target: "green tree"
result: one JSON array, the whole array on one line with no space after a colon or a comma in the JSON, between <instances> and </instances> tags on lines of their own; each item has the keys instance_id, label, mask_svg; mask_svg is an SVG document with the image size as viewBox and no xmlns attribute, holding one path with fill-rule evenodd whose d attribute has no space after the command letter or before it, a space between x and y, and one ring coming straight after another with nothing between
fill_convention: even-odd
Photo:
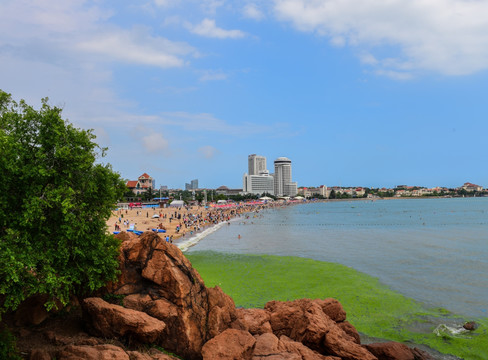
<instances>
[{"instance_id":1,"label":"green tree","mask_svg":"<svg viewBox=\"0 0 488 360\"><path fill-rule=\"evenodd\" d=\"M105 151L94 142L95 137L91 131L78 129L61 118L61 109L49 106L47 98L42 100L42 107L37 111L22 100L18 103L14 102L10 95L0 90L0 315L7 310L16 308L20 302L32 295L39 294L48 294L47 309L52 308L57 300L66 305L71 294L81 295L99 288L116 276L118 264L117 260L119 243L107 230L106 222L116 201L122 196L125 186L119 175L108 165L104 165L99 162Z\"/></svg>"}]
</instances>

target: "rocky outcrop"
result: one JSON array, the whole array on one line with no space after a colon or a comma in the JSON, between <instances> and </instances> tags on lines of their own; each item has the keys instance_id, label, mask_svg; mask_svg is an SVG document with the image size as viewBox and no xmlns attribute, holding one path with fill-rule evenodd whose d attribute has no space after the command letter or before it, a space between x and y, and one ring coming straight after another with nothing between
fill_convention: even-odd
<instances>
[{"instance_id":1,"label":"rocky outcrop","mask_svg":"<svg viewBox=\"0 0 488 360\"><path fill-rule=\"evenodd\" d=\"M98 336L106 338L123 338L128 340L128 342L151 343L157 342L166 326L165 323L140 311L128 309L118 305L110 304L99 298L89 298L84 300L83 305L83 313L85 322L89 328L90 332Z\"/></svg>"},{"instance_id":2,"label":"rocky outcrop","mask_svg":"<svg viewBox=\"0 0 488 360\"><path fill-rule=\"evenodd\" d=\"M86 335L74 342L62 335L51 334L46 337L58 347L49 350L48 355L60 359L99 359L166 360L175 358L154 350L145 353L127 350L138 343L156 345L176 354L187 360L217 360L221 359L250 360L383 360L429 360L419 349L412 349L397 343L361 345L359 335L353 325L346 321L346 312L336 299L303 299L285 302L277 301L268 302L263 309L236 309L233 300L218 287L207 288L200 276L177 247L163 240L156 233L146 232L140 237L122 233L117 236L123 240L120 257L120 274L118 282L110 284L106 289L112 297L120 298L121 304L111 304L100 298L92 297L81 301L85 329L96 338ZM46 352L32 351L31 359L46 359ZM113 339L109 345L106 339Z\"/></svg>"},{"instance_id":3,"label":"rocky outcrop","mask_svg":"<svg viewBox=\"0 0 488 360\"><path fill-rule=\"evenodd\" d=\"M121 274L118 282L110 285L109 289L113 294L126 296L123 301L123 305L130 309L140 311L164 322L166 326L158 340L159 345L188 359L200 359L203 345L209 340L231 327L232 322L237 320L236 308L233 300L218 287L212 288L206 288L203 281L197 271L193 269L189 261L177 247L163 240L156 233L146 232L140 237L128 236L124 233L125 240L122 244L120 263Z\"/></svg>"}]
</instances>

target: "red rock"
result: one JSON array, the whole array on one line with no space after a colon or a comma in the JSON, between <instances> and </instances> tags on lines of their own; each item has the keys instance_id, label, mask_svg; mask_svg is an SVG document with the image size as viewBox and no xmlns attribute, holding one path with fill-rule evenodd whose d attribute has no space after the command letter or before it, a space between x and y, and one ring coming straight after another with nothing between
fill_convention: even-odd
<instances>
[{"instance_id":1,"label":"red rock","mask_svg":"<svg viewBox=\"0 0 488 360\"><path fill-rule=\"evenodd\" d=\"M257 337L252 359L255 360L283 359L290 360L341 360L338 358L330 357L322 355L308 348L301 343L293 341L285 336L282 336L279 340L273 333L266 333Z\"/></svg>"},{"instance_id":2,"label":"red rock","mask_svg":"<svg viewBox=\"0 0 488 360\"><path fill-rule=\"evenodd\" d=\"M138 294L132 294L124 297L123 302L124 307L135 310L141 311L145 311L149 307L150 307L152 302L152 298L147 294L142 294L136 293Z\"/></svg>"},{"instance_id":3,"label":"red rock","mask_svg":"<svg viewBox=\"0 0 488 360\"><path fill-rule=\"evenodd\" d=\"M235 304L231 297L224 293L220 287L217 286L213 288L207 288L208 298L208 320L207 324L208 336L212 338L218 335L225 330L231 327L231 325L237 318Z\"/></svg>"},{"instance_id":4,"label":"red rock","mask_svg":"<svg viewBox=\"0 0 488 360\"><path fill-rule=\"evenodd\" d=\"M333 321L338 322L342 322L346 320L346 313L339 301L333 298L328 298L324 299L317 299L313 301L319 305L320 305L325 314L329 316Z\"/></svg>"},{"instance_id":5,"label":"red rock","mask_svg":"<svg viewBox=\"0 0 488 360\"><path fill-rule=\"evenodd\" d=\"M145 232L140 238L132 238L123 244L123 258L121 281L109 289L113 292L120 292L127 284L123 282L126 277L124 271L134 271L141 276L140 282L143 286L143 290L139 290L139 294L131 294L123 301L126 306L146 313L165 322L167 326L158 344L168 350L178 354L189 360L201 358L201 350L204 343L219 332L225 330L229 321L233 319L229 311L235 311L235 308L217 306L209 316L210 309L208 292L199 274L193 268L188 260L177 247L162 240L157 234L150 232ZM228 296L222 293L221 298Z\"/></svg>"},{"instance_id":6,"label":"red rock","mask_svg":"<svg viewBox=\"0 0 488 360\"><path fill-rule=\"evenodd\" d=\"M202 355L204 360L251 360L253 349L256 341L250 333L245 331L233 329L228 329L223 332L206 343L205 344L202 349Z\"/></svg>"},{"instance_id":7,"label":"red rock","mask_svg":"<svg viewBox=\"0 0 488 360\"><path fill-rule=\"evenodd\" d=\"M323 340L329 328L336 324L324 314L320 306L309 299L301 299L290 302L281 302L275 301L269 302L265 305L265 309L270 312L270 323L274 334L278 336L284 335L296 341L302 342L305 346L323 353Z\"/></svg>"},{"instance_id":8,"label":"red rock","mask_svg":"<svg viewBox=\"0 0 488 360\"><path fill-rule=\"evenodd\" d=\"M253 353L252 360L264 360L275 359L298 360L302 360L302 357L298 354L280 350L279 347L279 340L274 334L270 333L266 333L256 338L256 342Z\"/></svg>"},{"instance_id":9,"label":"red rock","mask_svg":"<svg viewBox=\"0 0 488 360\"><path fill-rule=\"evenodd\" d=\"M160 299L151 302L150 306L148 306L147 311L148 314L159 319L163 319L173 321L178 317L178 307L165 299Z\"/></svg>"},{"instance_id":10,"label":"red rock","mask_svg":"<svg viewBox=\"0 0 488 360\"><path fill-rule=\"evenodd\" d=\"M49 352L45 350L41 349L35 349L31 351L30 355L29 360L51 360L52 358Z\"/></svg>"},{"instance_id":11,"label":"red rock","mask_svg":"<svg viewBox=\"0 0 488 360\"><path fill-rule=\"evenodd\" d=\"M388 342L384 343L376 343L365 345L364 346L380 360L434 360L434 358L428 353L417 348L412 349L405 345L397 342Z\"/></svg>"},{"instance_id":12,"label":"red rock","mask_svg":"<svg viewBox=\"0 0 488 360\"><path fill-rule=\"evenodd\" d=\"M424 351L417 348L413 348L412 350L411 348L412 353L414 356L415 360L435 360L431 355Z\"/></svg>"},{"instance_id":13,"label":"red rock","mask_svg":"<svg viewBox=\"0 0 488 360\"><path fill-rule=\"evenodd\" d=\"M472 331L476 330L478 328L478 324L476 322L472 321L468 322L466 322L463 326L463 328L467 330Z\"/></svg>"},{"instance_id":14,"label":"red rock","mask_svg":"<svg viewBox=\"0 0 488 360\"><path fill-rule=\"evenodd\" d=\"M360 345L354 342L351 337L344 332L340 327L335 324L329 330L326 335L324 341L325 348L326 348L328 353L339 357L346 360L376 360L377 358L372 354Z\"/></svg>"},{"instance_id":15,"label":"red rock","mask_svg":"<svg viewBox=\"0 0 488 360\"><path fill-rule=\"evenodd\" d=\"M306 360L341 360L340 358L332 356L326 356L319 353L310 349L299 342L294 341L289 338L285 336L280 337L279 349L285 350L289 353L298 355L299 359Z\"/></svg>"},{"instance_id":16,"label":"red rock","mask_svg":"<svg viewBox=\"0 0 488 360\"><path fill-rule=\"evenodd\" d=\"M152 358L149 354L145 354L135 351L127 351L128 356L129 354L130 360L153 360L153 356Z\"/></svg>"},{"instance_id":17,"label":"red rock","mask_svg":"<svg viewBox=\"0 0 488 360\"><path fill-rule=\"evenodd\" d=\"M99 298L86 298L83 303L83 316L88 327L96 335L109 338L112 337L126 337L137 342L152 343L158 340L166 326L165 323L142 312L125 308L118 305L110 304Z\"/></svg>"},{"instance_id":18,"label":"red rock","mask_svg":"<svg viewBox=\"0 0 488 360\"><path fill-rule=\"evenodd\" d=\"M352 341L353 341L357 344L361 344L360 336L358 332L354 326L347 321L337 323L337 324L346 334L350 336Z\"/></svg>"},{"instance_id":19,"label":"red rock","mask_svg":"<svg viewBox=\"0 0 488 360\"><path fill-rule=\"evenodd\" d=\"M416 360L410 348L403 344L396 342L387 342L385 343L376 343L365 345L363 346L370 352L376 356L380 360Z\"/></svg>"},{"instance_id":20,"label":"red rock","mask_svg":"<svg viewBox=\"0 0 488 360\"><path fill-rule=\"evenodd\" d=\"M130 360L129 356L122 348L112 345L104 344L106 345L88 346L80 346L72 345L68 346L57 354L56 359L59 360L115 360L113 359L122 360Z\"/></svg>"},{"instance_id":21,"label":"red rock","mask_svg":"<svg viewBox=\"0 0 488 360\"><path fill-rule=\"evenodd\" d=\"M15 312L15 320L17 325L39 325L48 318L49 314L44 305L48 301L48 297L45 295L36 295L27 299L20 304Z\"/></svg>"},{"instance_id":22,"label":"red rock","mask_svg":"<svg viewBox=\"0 0 488 360\"><path fill-rule=\"evenodd\" d=\"M356 343L331 319L325 314L319 304L309 299L301 299L290 302L281 302L273 301L266 304L265 309L271 313L270 318L271 326L275 335L279 336L284 335L294 340L302 343L309 348L322 354L333 355L349 360L355 359L362 360L371 360L376 359L373 355Z\"/></svg>"},{"instance_id":23,"label":"red rock","mask_svg":"<svg viewBox=\"0 0 488 360\"><path fill-rule=\"evenodd\" d=\"M271 325L269 321L270 319L270 314L266 310L262 309L255 308L251 309L246 309L240 308L236 310L237 320L232 325L233 328L249 331L253 335L260 335L266 333L271 333L272 331Z\"/></svg>"}]
</instances>

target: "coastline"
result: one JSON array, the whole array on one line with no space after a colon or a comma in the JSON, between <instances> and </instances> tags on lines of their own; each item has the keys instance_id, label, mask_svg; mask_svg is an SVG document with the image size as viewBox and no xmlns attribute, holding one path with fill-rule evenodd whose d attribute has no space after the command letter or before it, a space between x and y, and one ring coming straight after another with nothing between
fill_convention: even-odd
<instances>
[{"instance_id":1,"label":"coastline","mask_svg":"<svg viewBox=\"0 0 488 360\"><path fill-rule=\"evenodd\" d=\"M139 231L152 231L155 229L161 228L166 231L159 234L164 238L168 237L170 242L185 249L184 251L209 234L220 228L225 224L233 219L242 217L250 213L257 213L266 209L277 208L310 203L310 201L294 201L292 202L267 202L239 203L231 207L216 207L192 206L157 208L144 208L118 209L114 210L107 222L107 231L111 233L118 231L138 230Z\"/></svg>"}]
</instances>

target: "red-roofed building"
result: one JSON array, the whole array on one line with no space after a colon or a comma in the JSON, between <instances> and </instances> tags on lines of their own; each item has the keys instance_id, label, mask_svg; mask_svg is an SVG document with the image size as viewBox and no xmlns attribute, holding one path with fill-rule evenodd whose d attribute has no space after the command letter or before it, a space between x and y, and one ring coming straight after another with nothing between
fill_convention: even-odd
<instances>
[{"instance_id":1,"label":"red-roofed building","mask_svg":"<svg viewBox=\"0 0 488 360\"><path fill-rule=\"evenodd\" d=\"M146 173L145 173L140 176L139 177L137 181L133 181L131 180L127 181L126 186L131 190L137 195L141 193L145 192L149 189L155 189L155 180L150 176Z\"/></svg>"},{"instance_id":2,"label":"red-roofed building","mask_svg":"<svg viewBox=\"0 0 488 360\"><path fill-rule=\"evenodd\" d=\"M469 192L478 191L482 191L483 189L483 187L478 185L467 182L460 188Z\"/></svg>"}]
</instances>

